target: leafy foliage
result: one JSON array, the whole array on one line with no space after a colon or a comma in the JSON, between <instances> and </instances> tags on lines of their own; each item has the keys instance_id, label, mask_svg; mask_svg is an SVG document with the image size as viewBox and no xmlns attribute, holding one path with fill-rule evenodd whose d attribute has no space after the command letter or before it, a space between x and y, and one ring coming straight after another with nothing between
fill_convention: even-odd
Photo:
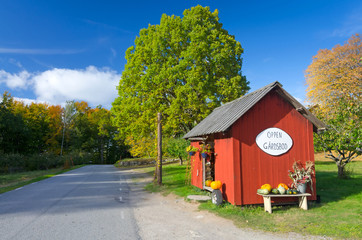
<instances>
[{"instance_id":1,"label":"leafy foliage","mask_svg":"<svg viewBox=\"0 0 362 240\"><path fill-rule=\"evenodd\" d=\"M208 115L212 110L223 102L228 102L243 95L249 89L247 81L241 73L242 60L241 55L243 51L240 43L224 29L219 21L217 9L213 14L208 7L197 6L184 11L183 17L162 15L160 25L149 25L147 29L142 29L135 41L135 46L131 46L126 52L127 63L118 87L119 96L113 103L112 112L115 116L115 124L118 128L120 138L124 139L129 138L134 140L147 139L154 139L156 127L156 112L163 112L163 136L178 136L190 130L194 125Z\"/></svg>"},{"instance_id":2,"label":"leafy foliage","mask_svg":"<svg viewBox=\"0 0 362 240\"><path fill-rule=\"evenodd\" d=\"M316 135L315 142L319 145L326 151L326 157L335 161L338 167L338 176L341 178L345 176L343 171L345 166L353 159L362 153L362 107L360 103L358 103L341 99L338 103L335 113L329 117L325 117L325 120L328 125L328 129Z\"/></svg>"},{"instance_id":3,"label":"leafy foliage","mask_svg":"<svg viewBox=\"0 0 362 240\"><path fill-rule=\"evenodd\" d=\"M185 160L186 160L188 155L186 151L186 148L189 146L190 142L184 139L180 138L169 138L165 140L166 145L166 149L165 150L168 155L174 157L178 157L180 160L182 165L184 159Z\"/></svg>"},{"instance_id":4,"label":"leafy foliage","mask_svg":"<svg viewBox=\"0 0 362 240\"><path fill-rule=\"evenodd\" d=\"M60 154L62 155L65 142L66 135L68 132L71 125L72 124L75 113L75 105L74 101L67 101L65 106L62 112L62 118L63 128L62 135L61 150ZM68 140L69 139L69 135L67 135Z\"/></svg>"},{"instance_id":5,"label":"leafy foliage","mask_svg":"<svg viewBox=\"0 0 362 240\"><path fill-rule=\"evenodd\" d=\"M69 145L66 150L72 152L77 151L89 153L93 153L93 163L115 163L123 154L123 158L127 156L127 150L123 143L115 139L116 129L112 124L110 111L100 106L93 108L89 107L86 102L82 101L83 102L74 102L74 113L70 124L69 135Z\"/></svg>"},{"instance_id":6,"label":"leafy foliage","mask_svg":"<svg viewBox=\"0 0 362 240\"><path fill-rule=\"evenodd\" d=\"M30 135L29 129L27 128L24 120L21 114L17 112L15 112L14 107L14 101L9 93L5 92L3 95L3 99L0 104L0 152L9 153L28 152L29 150L25 148L26 144L29 141Z\"/></svg>"},{"instance_id":7,"label":"leafy foliage","mask_svg":"<svg viewBox=\"0 0 362 240\"><path fill-rule=\"evenodd\" d=\"M313 106L318 105L321 111L322 116L332 115L335 111L335 107L342 98L348 101L361 102L362 84L362 42L360 37L357 33L349 39L343 46L337 45L332 50L324 49L320 50L317 55L313 57L313 62L311 63L306 71L307 93L308 100Z\"/></svg>"},{"instance_id":8,"label":"leafy foliage","mask_svg":"<svg viewBox=\"0 0 362 240\"><path fill-rule=\"evenodd\" d=\"M362 74L362 42L360 37L357 33L349 39L343 46L337 45L332 50L324 49L319 51L317 55L313 57L313 61L306 71L306 80L308 85L307 96L312 104L311 111L315 114L328 125L327 131L318 134L315 140L316 149L326 151L326 157L335 161L338 167L338 174L340 178L344 176L343 170L346 165L361 152L362 137L361 122L361 112Z\"/></svg>"},{"instance_id":9,"label":"leafy foliage","mask_svg":"<svg viewBox=\"0 0 362 240\"><path fill-rule=\"evenodd\" d=\"M156 139L155 137L151 137L145 138L147 137L142 137L136 138L131 135L127 137L126 138L125 143L130 147L129 151L133 157L155 157L157 154L157 150L156 145L157 147Z\"/></svg>"},{"instance_id":10,"label":"leafy foliage","mask_svg":"<svg viewBox=\"0 0 362 240\"><path fill-rule=\"evenodd\" d=\"M0 173L11 173L27 171L42 170L60 167L64 166L66 161L71 161L71 165L77 165L87 163L91 160L91 156L88 154L77 154L71 153L66 155L62 157L57 154L52 153L32 154L24 155L16 153L14 154L0 154Z\"/></svg>"},{"instance_id":11,"label":"leafy foliage","mask_svg":"<svg viewBox=\"0 0 362 240\"><path fill-rule=\"evenodd\" d=\"M22 102L14 100L9 93L5 92L0 103L0 171L16 171L40 169L45 169L62 165L65 158L71 158L70 161L75 162L88 163L91 161L94 163L115 163L121 156L126 157L128 156L127 150L123 143L114 139L117 131L112 123L110 111L101 107L93 108L89 107L86 102L80 102L68 101L65 107L48 105L43 103L32 103L27 105ZM64 155L64 159L54 157L60 155Z\"/></svg>"}]
</instances>

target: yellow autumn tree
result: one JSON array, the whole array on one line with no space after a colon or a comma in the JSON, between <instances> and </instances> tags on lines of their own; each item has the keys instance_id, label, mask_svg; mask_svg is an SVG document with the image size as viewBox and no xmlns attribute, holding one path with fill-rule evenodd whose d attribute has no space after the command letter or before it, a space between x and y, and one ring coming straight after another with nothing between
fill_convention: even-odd
<instances>
[{"instance_id":1,"label":"yellow autumn tree","mask_svg":"<svg viewBox=\"0 0 362 240\"><path fill-rule=\"evenodd\" d=\"M313 57L313 61L306 70L307 96L308 100L313 106L317 106L323 116L334 115L334 109L336 109L339 102L342 98L346 101L361 102L362 84L362 44L360 36L357 34L351 37L344 45L336 45L332 50L326 49L319 50L317 54Z\"/></svg>"},{"instance_id":2,"label":"yellow autumn tree","mask_svg":"<svg viewBox=\"0 0 362 240\"><path fill-rule=\"evenodd\" d=\"M153 157L157 156L157 139L154 137L145 138L145 137L138 138L134 138L134 137L130 135L126 137L125 143L130 147L129 151L133 157Z\"/></svg>"}]
</instances>

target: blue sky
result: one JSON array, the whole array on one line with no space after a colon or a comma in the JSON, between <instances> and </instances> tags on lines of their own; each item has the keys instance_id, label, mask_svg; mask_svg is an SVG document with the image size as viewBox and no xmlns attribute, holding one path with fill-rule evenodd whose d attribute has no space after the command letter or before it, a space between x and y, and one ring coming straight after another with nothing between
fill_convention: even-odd
<instances>
[{"instance_id":1,"label":"blue sky","mask_svg":"<svg viewBox=\"0 0 362 240\"><path fill-rule=\"evenodd\" d=\"M203 1L123 1L37 0L1 0L0 5L0 92L8 91L15 97L21 99L43 101L53 104L61 104L68 100L85 100L92 106L102 105L109 108L117 94L115 87L118 83L125 64L125 50L132 45L141 28L147 28L149 24L159 24L162 13L181 16L184 10L197 5L210 6L211 11L218 9L221 23L241 44L244 49L242 71L250 83L251 91L277 80L282 83L285 89L303 103L305 99L305 85L304 72L319 49L330 48L343 43L354 34L362 32L362 1L358 0L335 1L329 0L299 1L295 0L283 1L219 1L215 0Z\"/></svg>"}]
</instances>

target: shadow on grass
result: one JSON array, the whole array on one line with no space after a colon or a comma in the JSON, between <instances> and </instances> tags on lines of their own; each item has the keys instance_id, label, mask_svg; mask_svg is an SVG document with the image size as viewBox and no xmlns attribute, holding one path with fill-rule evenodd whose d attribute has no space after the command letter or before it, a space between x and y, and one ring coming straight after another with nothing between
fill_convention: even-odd
<instances>
[{"instance_id":1,"label":"shadow on grass","mask_svg":"<svg viewBox=\"0 0 362 240\"><path fill-rule=\"evenodd\" d=\"M336 166L336 163L332 161L316 161L315 164L318 165L332 166Z\"/></svg>"}]
</instances>

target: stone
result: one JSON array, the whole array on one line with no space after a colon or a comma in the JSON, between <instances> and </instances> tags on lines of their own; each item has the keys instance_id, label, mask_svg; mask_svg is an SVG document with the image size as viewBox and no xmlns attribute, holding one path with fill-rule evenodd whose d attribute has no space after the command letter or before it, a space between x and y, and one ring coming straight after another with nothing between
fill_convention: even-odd
<instances>
[{"instance_id":1,"label":"stone","mask_svg":"<svg viewBox=\"0 0 362 240\"><path fill-rule=\"evenodd\" d=\"M211 197L210 196L200 195L188 195L187 198L191 200L198 201L206 201L211 200Z\"/></svg>"}]
</instances>

